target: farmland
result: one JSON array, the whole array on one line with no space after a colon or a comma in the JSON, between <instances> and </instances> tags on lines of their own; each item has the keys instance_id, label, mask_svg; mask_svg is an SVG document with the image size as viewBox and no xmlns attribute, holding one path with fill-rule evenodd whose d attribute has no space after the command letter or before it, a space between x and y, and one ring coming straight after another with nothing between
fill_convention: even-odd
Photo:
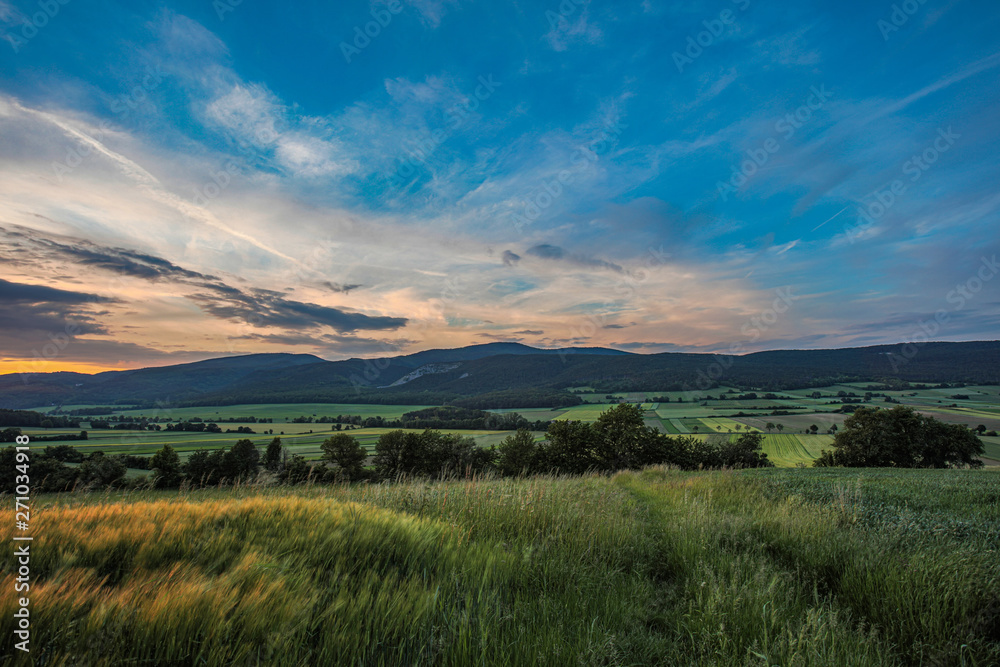
<instances>
[{"instance_id":1,"label":"farmland","mask_svg":"<svg viewBox=\"0 0 1000 667\"><path fill-rule=\"evenodd\" d=\"M775 392L776 398L737 399L738 390L724 386L695 395L683 392L630 392L607 395L577 390L586 403L568 408L530 408L495 410L499 413L516 412L530 421L564 419L592 422L619 400L638 401L644 412L646 424L670 435L689 435L700 438L710 433L734 434L749 431L766 432L769 423L783 430L770 432L764 439L764 450L777 466L808 465L825 448L831 448L830 428L840 428L848 415L837 411L845 400L863 404L866 384L860 383ZM405 413L431 406L415 405L288 403L274 404L173 408L154 411L122 409L115 414L137 419L143 416L167 420L185 420L197 417L205 421L248 418L269 419L272 423L220 422L222 429L244 427L256 431L251 435L169 432L90 430L89 441L72 443L84 452L127 453L148 456L167 443L175 447L183 459L196 449L228 446L243 436L262 447L277 435L291 452L313 461L321 456L320 444L332 433L330 423L294 423L295 418L347 415L395 420ZM946 422L1000 429L1000 386L970 386L961 388L880 390L867 404L886 406L885 397ZM511 432L497 431L454 431L472 436L481 447L496 444ZM349 431L370 451L383 430L369 428ZM1000 438L984 436L988 466L1000 461ZM56 435L60 429L26 429L30 436ZM63 406L63 410L87 409L95 406ZM789 414L773 415L776 407ZM817 428L817 435L807 433L814 424ZM42 412L53 410L53 406L36 408ZM654 398L672 399L653 402Z\"/></svg>"},{"instance_id":2,"label":"farmland","mask_svg":"<svg viewBox=\"0 0 1000 667\"><path fill-rule=\"evenodd\" d=\"M81 494L40 498L36 514L32 637L44 638L31 657L49 664L301 664L448 665L707 664L996 664L1000 657L995 615L1000 579L994 557L1000 545L1000 474L990 471L905 471L789 470L695 473L651 469L608 476L346 486ZM0 632L11 635L14 598L12 561L4 560L0 590ZM0 660L18 665L7 642Z\"/></svg>"}]
</instances>

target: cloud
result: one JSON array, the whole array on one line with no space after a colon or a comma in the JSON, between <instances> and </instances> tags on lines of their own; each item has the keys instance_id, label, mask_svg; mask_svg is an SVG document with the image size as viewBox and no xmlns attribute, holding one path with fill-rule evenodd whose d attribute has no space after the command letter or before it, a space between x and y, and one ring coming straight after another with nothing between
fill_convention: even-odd
<instances>
[{"instance_id":1,"label":"cloud","mask_svg":"<svg viewBox=\"0 0 1000 667\"><path fill-rule=\"evenodd\" d=\"M539 244L526 249L526 254L545 260L561 261L585 268L594 268L607 269L619 273L625 273L622 266L596 258L570 253L561 247L549 244Z\"/></svg>"},{"instance_id":2,"label":"cloud","mask_svg":"<svg viewBox=\"0 0 1000 667\"><path fill-rule=\"evenodd\" d=\"M559 52L566 51L571 43L581 42L593 45L600 43L603 37L603 32L599 27L590 21L589 12L589 0L580 6L575 2L565 2L559 6L560 14L550 10L546 14L546 18L549 22L550 29L545 38L553 50ZM571 11L563 11L563 7L569 7ZM579 15L575 15L577 11L581 11Z\"/></svg>"},{"instance_id":3,"label":"cloud","mask_svg":"<svg viewBox=\"0 0 1000 667\"><path fill-rule=\"evenodd\" d=\"M539 330L523 330L519 331L511 332L515 335L543 335L545 331Z\"/></svg>"},{"instance_id":4,"label":"cloud","mask_svg":"<svg viewBox=\"0 0 1000 667\"><path fill-rule=\"evenodd\" d=\"M0 303L11 305L66 304L79 305L93 303L113 303L117 300L92 294L69 291L41 285L14 283L0 279Z\"/></svg>"},{"instance_id":5,"label":"cloud","mask_svg":"<svg viewBox=\"0 0 1000 667\"><path fill-rule=\"evenodd\" d=\"M0 227L0 233L20 245L21 250L33 250L35 260L57 260L152 282L170 282L208 313L220 319L244 321L256 327L307 328L330 327L342 333L360 330L395 330L406 325L408 319L353 312L340 308L298 301L268 289L235 287L219 277L190 270L157 256L123 248L103 247L82 239L58 241L53 238ZM334 292L347 293L360 285L338 285L327 281L323 284ZM15 256L16 260L23 265L28 259ZM115 302L94 296L102 302Z\"/></svg>"},{"instance_id":6,"label":"cloud","mask_svg":"<svg viewBox=\"0 0 1000 667\"><path fill-rule=\"evenodd\" d=\"M343 293L347 294L353 290L364 287L364 285L358 284L345 284L333 283L329 281L324 281L320 284L322 285L331 291L338 293Z\"/></svg>"},{"instance_id":7,"label":"cloud","mask_svg":"<svg viewBox=\"0 0 1000 667\"><path fill-rule=\"evenodd\" d=\"M502 260L505 266L511 266L515 264L521 260L521 256L509 250L504 250L502 254Z\"/></svg>"},{"instance_id":8,"label":"cloud","mask_svg":"<svg viewBox=\"0 0 1000 667\"><path fill-rule=\"evenodd\" d=\"M46 349L46 355L50 357L76 341L79 335L107 335L108 330L97 321L93 309L94 305L117 303L117 300L93 294L59 289L42 285L18 283L0 279L0 357L31 357L39 354L38 350Z\"/></svg>"},{"instance_id":9,"label":"cloud","mask_svg":"<svg viewBox=\"0 0 1000 667\"><path fill-rule=\"evenodd\" d=\"M244 321L255 327L308 328L327 326L343 333L359 330L394 330L406 326L407 318L383 316L372 316L356 312L351 312L338 308L302 302L286 298L268 290L257 289L241 290L229 287L205 284L210 291L195 293L192 297L206 312L223 319Z\"/></svg>"},{"instance_id":10,"label":"cloud","mask_svg":"<svg viewBox=\"0 0 1000 667\"><path fill-rule=\"evenodd\" d=\"M516 336L484 333L479 333L475 335L480 338L484 338L496 342L522 342L524 339Z\"/></svg>"}]
</instances>

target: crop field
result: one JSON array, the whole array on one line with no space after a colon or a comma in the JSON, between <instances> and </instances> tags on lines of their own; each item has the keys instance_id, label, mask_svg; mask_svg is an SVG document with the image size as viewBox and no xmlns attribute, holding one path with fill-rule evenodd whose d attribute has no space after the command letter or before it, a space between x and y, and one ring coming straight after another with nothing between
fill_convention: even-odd
<instances>
[{"instance_id":1,"label":"crop field","mask_svg":"<svg viewBox=\"0 0 1000 667\"><path fill-rule=\"evenodd\" d=\"M61 495L39 497L33 514L31 659L16 658L10 641L0 648L3 664L163 664L578 665L582 664L823 665L999 664L1000 650L996 621L1000 575L995 562L1000 543L1000 473L988 471L782 470L687 473L656 469L612 476L406 483ZM15 602L13 558L0 562L0 634L13 635Z\"/></svg>"},{"instance_id":2,"label":"crop field","mask_svg":"<svg viewBox=\"0 0 1000 667\"><path fill-rule=\"evenodd\" d=\"M691 398L680 392L636 392L619 396L640 401L648 425L672 435L736 434L736 425L762 432L768 422L784 426L783 432L771 432L771 436L803 435L801 440L765 438L765 450L779 467L811 462L823 447L830 448L831 439L825 434L832 425L842 426L847 414L833 412L838 406L828 402L840 391L858 392L866 386L838 385L774 393L783 398L763 401L714 400L705 406L694 402L648 402L654 396ZM286 422L299 416L332 416L348 414L396 419L404 413L428 406L397 406L373 404L278 404L185 408L159 412L156 416L183 419L199 417L206 421L253 416L274 419L273 423L218 423L223 430L246 426L257 432L251 435L183 432L95 430L85 421L80 427L89 430L89 440L67 442L85 453L99 451L149 456L166 444L173 445L183 460L196 449L227 447L245 436L261 448L278 435L291 452L313 461L321 456L320 444L333 433L330 424ZM974 387L884 392L930 416L949 422L1000 430L1000 387ZM500 413L516 412L530 420L572 419L593 422L614 403L595 402L567 408L535 408L495 410ZM767 410L750 417L722 416L740 412L755 412L752 406L781 404L809 412L786 415L769 415ZM511 432L483 431L453 431L473 437L482 447L497 444ZM370 450L384 428L347 431ZM1000 439L983 437L988 466L1000 460ZM29 435L77 434L79 429L25 429ZM152 411L128 410L119 413L127 416L152 415ZM815 423L821 436L804 436L804 432ZM871 405L889 407L876 397ZM816 390L824 397L820 399L809 398ZM955 394L971 396L967 399L951 399ZM705 392L718 396L722 389ZM954 401L960 407L937 401ZM604 393L593 397L606 401Z\"/></svg>"},{"instance_id":3,"label":"crop field","mask_svg":"<svg viewBox=\"0 0 1000 667\"><path fill-rule=\"evenodd\" d=\"M711 430L717 432L721 429L723 431L736 431L739 424L740 430L757 431L761 430L746 425L739 421L727 418L702 418L700 421Z\"/></svg>"},{"instance_id":4,"label":"crop field","mask_svg":"<svg viewBox=\"0 0 1000 667\"><path fill-rule=\"evenodd\" d=\"M995 461L1000 461L1000 437L984 436L980 438L984 442L985 454L986 457Z\"/></svg>"},{"instance_id":5,"label":"crop field","mask_svg":"<svg viewBox=\"0 0 1000 667\"><path fill-rule=\"evenodd\" d=\"M804 431L814 424L818 427L820 432L825 432L833 425L841 427L845 418L850 415L830 413L811 413L807 414L753 417L737 417L732 419L760 431L764 431L767 423L782 424L786 430L795 431Z\"/></svg>"},{"instance_id":6,"label":"crop field","mask_svg":"<svg viewBox=\"0 0 1000 667\"><path fill-rule=\"evenodd\" d=\"M547 417L551 419L580 420L589 422L596 421L605 410L612 406L604 404L586 404L584 405L574 406L566 409L560 414L554 417Z\"/></svg>"},{"instance_id":7,"label":"crop field","mask_svg":"<svg viewBox=\"0 0 1000 667\"><path fill-rule=\"evenodd\" d=\"M795 467L799 465L811 466L814 460L819 457L823 449L832 449L833 436L825 435L775 434L764 435L762 448L772 462L779 467Z\"/></svg>"}]
</instances>

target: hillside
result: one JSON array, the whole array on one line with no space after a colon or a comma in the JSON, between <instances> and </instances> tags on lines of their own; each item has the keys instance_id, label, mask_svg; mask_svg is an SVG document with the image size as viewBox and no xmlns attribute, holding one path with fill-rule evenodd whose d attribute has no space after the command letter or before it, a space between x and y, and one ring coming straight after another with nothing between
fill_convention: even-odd
<instances>
[{"instance_id":1,"label":"hillside","mask_svg":"<svg viewBox=\"0 0 1000 667\"><path fill-rule=\"evenodd\" d=\"M895 380L921 382L1000 384L1000 341L925 344L909 361L900 355L900 345L824 350L768 351L739 356L679 353L641 355L597 348L542 350L516 344L496 343L449 350L432 350L398 357L369 360L326 361L312 355L264 354L223 358L173 366L95 374L62 373L0 376L0 408L22 408L53 404L188 404L219 405L240 403L307 402L437 404L458 398L505 391L559 392L574 386L592 386L598 391L631 391L706 390L718 382L749 389L773 390L828 385L835 382Z\"/></svg>"}]
</instances>

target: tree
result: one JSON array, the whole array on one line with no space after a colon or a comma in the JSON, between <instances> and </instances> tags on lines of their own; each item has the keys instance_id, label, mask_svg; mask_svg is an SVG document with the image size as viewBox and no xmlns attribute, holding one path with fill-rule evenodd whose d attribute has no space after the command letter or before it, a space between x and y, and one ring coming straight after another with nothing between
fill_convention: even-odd
<instances>
[{"instance_id":1,"label":"tree","mask_svg":"<svg viewBox=\"0 0 1000 667\"><path fill-rule=\"evenodd\" d=\"M282 462L282 445L280 437L276 437L271 440L266 449L262 462L263 467L267 470L273 472L279 472Z\"/></svg>"},{"instance_id":2,"label":"tree","mask_svg":"<svg viewBox=\"0 0 1000 667\"><path fill-rule=\"evenodd\" d=\"M637 467L640 463L644 443L647 437L642 411L638 406L626 403L622 403L602 413L592 427L595 437L594 442L596 446L595 456L597 465L605 469L614 470Z\"/></svg>"},{"instance_id":3,"label":"tree","mask_svg":"<svg viewBox=\"0 0 1000 667\"><path fill-rule=\"evenodd\" d=\"M845 420L843 428L835 436L833 451L825 451L814 465L822 466L871 467L922 467L939 468L959 466L982 467L982 462L975 457L984 453L984 446L977 436L960 425L946 424L934 418L921 415L907 406L898 405L888 411L862 407Z\"/></svg>"},{"instance_id":4,"label":"tree","mask_svg":"<svg viewBox=\"0 0 1000 667\"><path fill-rule=\"evenodd\" d=\"M106 456L101 452L96 452L80 465L79 474L81 482L88 486L100 488L116 485L123 479L127 471L126 466L115 457Z\"/></svg>"},{"instance_id":5,"label":"tree","mask_svg":"<svg viewBox=\"0 0 1000 667\"><path fill-rule=\"evenodd\" d=\"M393 479L402 475L419 474L423 459L423 443L419 434L398 430L382 434L376 444L375 451L374 464L376 475L379 479Z\"/></svg>"},{"instance_id":6,"label":"tree","mask_svg":"<svg viewBox=\"0 0 1000 667\"><path fill-rule=\"evenodd\" d=\"M364 476L364 464L367 458L367 452L358 442L355 438L345 433L340 433L326 439L321 445L324 460L336 464L339 470L338 476L347 481L352 481L360 479Z\"/></svg>"},{"instance_id":7,"label":"tree","mask_svg":"<svg viewBox=\"0 0 1000 667\"><path fill-rule=\"evenodd\" d=\"M785 426L781 423L777 423L775 427L779 432L783 431L784 427Z\"/></svg>"},{"instance_id":8,"label":"tree","mask_svg":"<svg viewBox=\"0 0 1000 667\"><path fill-rule=\"evenodd\" d=\"M152 456L150 463L150 467L153 473L152 480L154 488L174 488L179 487L182 479L181 463L178 454L168 443Z\"/></svg>"},{"instance_id":9,"label":"tree","mask_svg":"<svg viewBox=\"0 0 1000 667\"><path fill-rule=\"evenodd\" d=\"M260 453L250 439L241 439L234 445L230 449L224 456L223 468L225 477L232 481L240 479L247 480L257 475Z\"/></svg>"},{"instance_id":10,"label":"tree","mask_svg":"<svg viewBox=\"0 0 1000 667\"><path fill-rule=\"evenodd\" d=\"M307 481L312 477L314 466L309 464L303 457L297 454L293 454L290 459L285 465L280 475L280 479L287 484L297 484Z\"/></svg>"},{"instance_id":11,"label":"tree","mask_svg":"<svg viewBox=\"0 0 1000 667\"><path fill-rule=\"evenodd\" d=\"M767 422L765 426L765 430L769 433L773 430L775 429L775 424L771 422Z\"/></svg>"},{"instance_id":12,"label":"tree","mask_svg":"<svg viewBox=\"0 0 1000 667\"><path fill-rule=\"evenodd\" d=\"M595 432L591 425L580 421L556 420L551 423L546 433L546 439L543 445L542 465L548 470L556 470L563 473L579 474L598 466L598 458L595 454Z\"/></svg>"},{"instance_id":13,"label":"tree","mask_svg":"<svg viewBox=\"0 0 1000 667\"><path fill-rule=\"evenodd\" d=\"M983 435L987 429L986 425L981 424L977 426L975 430L977 431L979 435Z\"/></svg>"},{"instance_id":14,"label":"tree","mask_svg":"<svg viewBox=\"0 0 1000 667\"><path fill-rule=\"evenodd\" d=\"M768 460L767 454L762 451L763 436L758 433L746 433L739 436L735 441L722 444L719 448L719 465L731 468L745 468L772 467L773 463Z\"/></svg>"},{"instance_id":15,"label":"tree","mask_svg":"<svg viewBox=\"0 0 1000 667\"><path fill-rule=\"evenodd\" d=\"M500 474L506 476L527 475L537 471L541 452L532 432L522 428L517 430L515 434L506 437L499 445L497 457L497 467Z\"/></svg>"},{"instance_id":16,"label":"tree","mask_svg":"<svg viewBox=\"0 0 1000 667\"><path fill-rule=\"evenodd\" d=\"M193 452L183 466L183 470L190 484L197 486L209 486L218 483L223 475L225 451L221 449L212 451L202 449Z\"/></svg>"},{"instance_id":17,"label":"tree","mask_svg":"<svg viewBox=\"0 0 1000 667\"><path fill-rule=\"evenodd\" d=\"M818 430L819 427L814 424L809 427L809 429L813 435L817 434Z\"/></svg>"},{"instance_id":18,"label":"tree","mask_svg":"<svg viewBox=\"0 0 1000 667\"><path fill-rule=\"evenodd\" d=\"M428 437L432 433L437 436L434 449L435 455L433 459L435 467L426 471L430 475L443 474L447 475L456 474L466 476L484 471L494 466L496 455L496 449L492 447L488 449L480 448L472 437L455 434L441 434L437 431L424 433L422 437Z\"/></svg>"}]
</instances>

